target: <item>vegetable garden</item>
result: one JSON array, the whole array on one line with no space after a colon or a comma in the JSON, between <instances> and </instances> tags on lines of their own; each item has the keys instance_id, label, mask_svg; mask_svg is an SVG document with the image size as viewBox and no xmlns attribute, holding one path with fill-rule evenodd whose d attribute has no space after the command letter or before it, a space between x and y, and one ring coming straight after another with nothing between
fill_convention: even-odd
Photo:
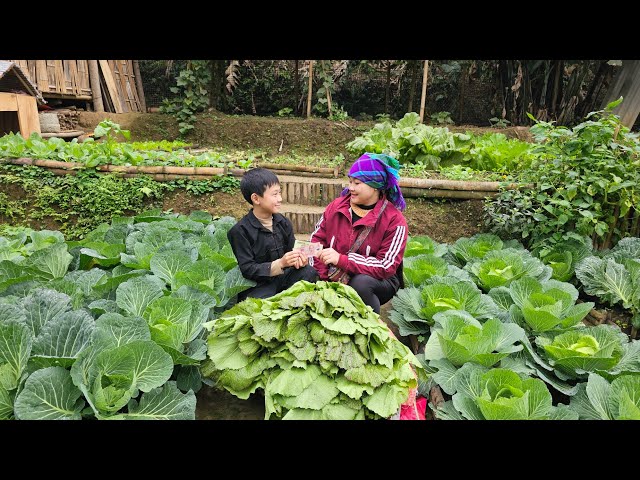
<instances>
[{"instance_id":1,"label":"vegetable garden","mask_svg":"<svg viewBox=\"0 0 640 480\"><path fill-rule=\"evenodd\" d=\"M27 227L22 221L31 207L0 193L4 221L0 238L0 419L195 419L197 392L209 388L223 389L240 399L263 395L266 419L379 419L392 417L415 391L428 399L430 419L640 419L640 345L635 338L640 322L640 233L637 190L640 147L637 133L630 132L611 111L613 103L573 128L533 120L531 144L495 134L452 133L447 127L422 125L413 113L394 123L387 120L356 136L345 146L353 156L367 151L395 155L403 165L402 178L503 182L503 188L485 198L484 232L447 243L410 232L404 259L405 288L400 289L380 318L348 287L334 282L300 283L269 299L237 301L237 295L254 284L241 276L225 233L237 219L196 210L187 215L146 209L143 200L169 189L237 189L240 172L259 163L257 157L216 150L195 153L179 142L128 143L129 132L110 120L102 122L87 143L11 135L0 138L3 184L37 185L39 209L47 208L46 191L64 185L84 185L83 206L78 206L78 192L67 194L56 213L68 223L64 232ZM109 167L200 167L221 169L211 180L190 179L156 182L140 168L137 175ZM28 165L26 159L74 163L73 174ZM120 205L91 201L101 190L122 191ZM335 156L322 163L344 174L345 159ZM609 312L617 311L624 320L614 323ZM65 209L83 213L71 218Z\"/></svg>"}]
</instances>

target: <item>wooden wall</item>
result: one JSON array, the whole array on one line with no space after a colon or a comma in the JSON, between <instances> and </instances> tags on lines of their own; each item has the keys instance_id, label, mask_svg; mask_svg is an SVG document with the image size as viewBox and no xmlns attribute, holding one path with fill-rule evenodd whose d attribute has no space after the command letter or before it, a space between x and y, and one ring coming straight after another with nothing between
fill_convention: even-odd
<instances>
[{"instance_id":1,"label":"wooden wall","mask_svg":"<svg viewBox=\"0 0 640 480\"><path fill-rule=\"evenodd\" d=\"M2 115L0 119L0 132L7 133L10 131L17 133L16 126L23 137L28 139L30 135L35 132L41 134L36 98L28 95L16 94L0 92L0 111Z\"/></svg>"},{"instance_id":2,"label":"wooden wall","mask_svg":"<svg viewBox=\"0 0 640 480\"><path fill-rule=\"evenodd\" d=\"M613 113L619 115L623 124L631 129L640 113L640 60L623 60L622 66L615 77L612 84L609 88L604 102L602 108L612 101L616 100L621 96L625 97L623 102L614 109Z\"/></svg>"},{"instance_id":3,"label":"wooden wall","mask_svg":"<svg viewBox=\"0 0 640 480\"><path fill-rule=\"evenodd\" d=\"M92 93L87 60L11 60L19 65L23 71L40 91L44 98L56 98L92 101ZM106 110L117 113L142 112L141 102L137 92L134 69L132 60L99 60L102 91Z\"/></svg>"},{"instance_id":4,"label":"wooden wall","mask_svg":"<svg viewBox=\"0 0 640 480\"><path fill-rule=\"evenodd\" d=\"M84 100L91 100L91 91L88 71L87 60L12 60L20 66L23 71L38 88L44 97L57 98L69 97Z\"/></svg>"}]
</instances>

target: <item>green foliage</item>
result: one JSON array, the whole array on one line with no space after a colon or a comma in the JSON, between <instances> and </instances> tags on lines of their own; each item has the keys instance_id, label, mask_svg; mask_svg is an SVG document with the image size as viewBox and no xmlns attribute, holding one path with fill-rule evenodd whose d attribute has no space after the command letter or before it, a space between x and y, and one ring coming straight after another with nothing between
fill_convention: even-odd
<instances>
[{"instance_id":1,"label":"green foliage","mask_svg":"<svg viewBox=\"0 0 640 480\"><path fill-rule=\"evenodd\" d=\"M158 211L148 211L133 218L121 217L88 233L85 240L67 243L57 231L16 230L0 240L0 311L0 418L39 419L191 419L195 417L195 392L201 387L201 376L197 367L206 356L206 344L202 336L205 321L235 302L237 294L256 283L242 278L226 236L235 220L229 217L215 220L206 212L194 212L190 215L163 215ZM145 269L133 270L125 265L141 266Z\"/></svg>"},{"instance_id":2,"label":"green foliage","mask_svg":"<svg viewBox=\"0 0 640 480\"><path fill-rule=\"evenodd\" d=\"M474 169L479 170L486 170L498 172L511 172L524 169L529 167L536 156L534 152L534 145L529 143L514 139L507 139L505 135L500 133L494 133L492 134L487 134L477 137L473 137L473 145L469 152L470 158L468 165Z\"/></svg>"},{"instance_id":3,"label":"green foliage","mask_svg":"<svg viewBox=\"0 0 640 480\"><path fill-rule=\"evenodd\" d=\"M456 180L466 181L475 179L477 173L472 169L468 167L464 167L461 165L455 165L448 167L442 167L439 172L445 177L449 179Z\"/></svg>"},{"instance_id":4,"label":"green foliage","mask_svg":"<svg viewBox=\"0 0 640 480\"><path fill-rule=\"evenodd\" d=\"M411 111L393 125L388 121L376 124L372 129L348 143L346 147L350 152L359 155L365 152L386 153L397 158L403 166L413 169L435 170L455 167L465 167L475 170L500 172L504 173L527 167L535 157L531 145L515 139L507 139L503 134L495 134L476 136L470 133L451 133L447 127L433 127L419 123L419 115ZM451 170L453 175L457 170ZM462 169L456 172L462 174Z\"/></svg>"},{"instance_id":5,"label":"green foliage","mask_svg":"<svg viewBox=\"0 0 640 480\"><path fill-rule=\"evenodd\" d=\"M176 86L171 88L171 92L177 95L170 101L165 99L161 108L162 112L174 115L179 123L179 131L182 137L185 137L189 132L193 130L196 119L195 113L203 111L209 106L209 86L211 82L211 73L209 61L205 60L189 60L185 69L181 70L177 78L177 82Z\"/></svg>"},{"instance_id":6,"label":"green foliage","mask_svg":"<svg viewBox=\"0 0 640 480\"><path fill-rule=\"evenodd\" d=\"M450 310L434 315L435 325L431 335L425 347L424 356L425 360L438 360L445 358L458 368L468 362L473 362L487 367L491 367L510 354L522 350L523 346L514 344L525 336L524 330L516 324L510 323L504 323L497 319L490 319L485 322L481 323L465 311L457 310Z\"/></svg>"},{"instance_id":7,"label":"green foliage","mask_svg":"<svg viewBox=\"0 0 640 480\"><path fill-rule=\"evenodd\" d=\"M289 107L285 107L279 110L278 109L277 116L280 117L288 117L292 116L293 109Z\"/></svg>"},{"instance_id":8,"label":"green foliage","mask_svg":"<svg viewBox=\"0 0 640 480\"><path fill-rule=\"evenodd\" d=\"M316 90L317 103L313 106L312 111L322 115L327 115L330 120L337 121L343 121L349 118L348 114L335 100L331 100L331 112L329 112L329 100L333 98L335 86L330 62L319 61L317 73L321 83L321 87Z\"/></svg>"},{"instance_id":9,"label":"green foliage","mask_svg":"<svg viewBox=\"0 0 640 480\"><path fill-rule=\"evenodd\" d=\"M482 293L465 272L450 265L445 275L425 275L424 283L416 287L409 287L401 290L393 297L390 318L398 327L401 335L430 333L430 326L434 324L434 315L449 310L464 310L480 320L494 317L499 309L490 296ZM430 262L432 268L438 273L438 268L442 268L434 258ZM420 256L412 258L420 259Z\"/></svg>"},{"instance_id":10,"label":"green foliage","mask_svg":"<svg viewBox=\"0 0 640 480\"><path fill-rule=\"evenodd\" d=\"M546 266L538 259L534 257L527 251L522 249L504 248L505 249L489 251L483 258L474 260L466 264L464 268L469 271L476 282L481 288L487 292L493 288L501 286L508 286L511 282L523 277L532 277L541 280L545 280L549 279L552 273L552 269Z\"/></svg>"},{"instance_id":11,"label":"green foliage","mask_svg":"<svg viewBox=\"0 0 640 480\"><path fill-rule=\"evenodd\" d=\"M80 171L77 175L55 176L43 168L27 166L1 165L0 183L18 185L27 193L29 200L11 200L4 219L21 222L52 220L60 222L60 230L69 238L82 238L101 223L110 222L112 218L143 210L149 203L160 202L166 192L180 188L194 194L206 194L221 190L228 193L236 192L239 185L239 179L232 176L214 177L211 181L181 180L169 182L157 182L146 176L122 178L109 174L100 174L90 171ZM16 213L13 217L6 218L8 212ZM0 195L0 202L4 198Z\"/></svg>"},{"instance_id":12,"label":"green foliage","mask_svg":"<svg viewBox=\"0 0 640 480\"><path fill-rule=\"evenodd\" d=\"M594 306L593 302L576 303L578 296L578 291L573 285L555 280L541 280L530 277L524 277L512 282L508 288L500 287L492 289L489 294L503 312L529 332L538 333L550 331L564 331L578 325Z\"/></svg>"},{"instance_id":13,"label":"green foliage","mask_svg":"<svg viewBox=\"0 0 640 480\"><path fill-rule=\"evenodd\" d=\"M174 150L173 145L182 142L157 142L129 143L116 141L116 135L121 134L127 138L129 134L127 130L121 130L118 124L105 120L96 127L96 132L104 141L96 141L89 139L79 144L76 138L69 142L55 137L47 140L41 138L37 133L33 133L30 138L25 139L19 134L11 134L0 137L0 158L18 158L23 157L80 163L89 169L104 164L123 165L129 166L146 165L206 166L223 167L228 164L227 155L214 151L208 151L194 155L182 149Z\"/></svg>"},{"instance_id":14,"label":"green foliage","mask_svg":"<svg viewBox=\"0 0 640 480\"><path fill-rule=\"evenodd\" d=\"M233 95L225 95L223 99L226 112L235 114L258 115L275 115L282 116L278 112L290 108L292 112L300 113L298 109L304 96L304 104L306 109L306 86L309 78L301 74L300 81L302 86L301 97L293 98L294 90L293 86L294 72L290 61L280 60L245 60L235 67L235 72L240 80L233 90Z\"/></svg>"},{"instance_id":15,"label":"green foliage","mask_svg":"<svg viewBox=\"0 0 640 480\"><path fill-rule=\"evenodd\" d=\"M347 419L386 418L396 413L407 398L410 388L418 385L410 364L420 369L419 364L408 348L390 336L386 328L351 287L339 283L321 282L314 284L303 281L266 300L249 298L230 309L219 318L204 325L212 331L207 340L209 363L202 367L203 374L214 378L228 391L240 398L246 399L260 387L265 392L265 420L274 416L285 419Z\"/></svg>"},{"instance_id":16,"label":"green foliage","mask_svg":"<svg viewBox=\"0 0 640 480\"><path fill-rule=\"evenodd\" d=\"M400 176L412 178L435 178L439 179L444 178L453 180L470 181L508 181L513 180L512 175L495 172L476 170L472 168L461 165L441 166L437 172L431 169L430 165L422 164L403 165Z\"/></svg>"},{"instance_id":17,"label":"green foliage","mask_svg":"<svg viewBox=\"0 0 640 480\"><path fill-rule=\"evenodd\" d=\"M606 325L600 325L593 327L574 328L559 334L550 333L538 336L535 340L535 348L538 353L531 352L531 346L527 345L528 355L532 365L536 368L543 378L556 382L566 380L577 381L585 381L590 373L597 373L610 380L626 373L638 374L640 370L640 343L636 341L629 342L628 336L620 331L616 326ZM579 392L580 386L578 382L570 391L565 393L572 396Z\"/></svg>"},{"instance_id":18,"label":"green foliage","mask_svg":"<svg viewBox=\"0 0 640 480\"><path fill-rule=\"evenodd\" d=\"M444 111L439 111L441 112L436 112L430 115L433 124L444 125L453 124L454 122L451 117L450 112Z\"/></svg>"},{"instance_id":19,"label":"green foliage","mask_svg":"<svg viewBox=\"0 0 640 480\"><path fill-rule=\"evenodd\" d=\"M405 250L404 258L412 257L414 256L428 254L438 257L442 257L447 251L447 245L436 242L425 234L424 236L413 236L408 238Z\"/></svg>"},{"instance_id":20,"label":"green foliage","mask_svg":"<svg viewBox=\"0 0 640 480\"><path fill-rule=\"evenodd\" d=\"M620 304L624 309L628 309L632 316L632 323L635 328L640 328L640 239L633 237L628 237L623 239L611 250L604 252L599 256L589 256L580 261L575 268L575 274L587 294L597 296L601 301L610 305Z\"/></svg>"},{"instance_id":21,"label":"green foliage","mask_svg":"<svg viewBox=\"0 0 640 480\"><path fill-rule=\"evenodd\" d=\"M458 239L452 244L448 246L451 263L463 267L468 263L475 260L482 260L489 251L500 250L504 247L504 243L497 235L481 233L468 237L462 237Z\"/></svg>"},{"instance_id":22,"label":"green foliage","mask_svg":"<svg viewBox=\"0 0 640 480\"><path fill-rule=\"evenodd\" d=\"M448 271L448 267L447 263L444 259L427 254L416 255L404 259L403 271L405 279L405 283L409 286L413 286L418 287L424 283L426 279L436 275L443 276L447 275Z\"/></svg>"},{"instance_id":23,"label":"green foliage","mask_svg":"<svg viewBox=\"0 0 640 480\"><path fill-rule=\"evenodd\" d=\"M101 223L110 221L112 217L143 209L146 198L159 199L166 186L147 177L139 177L123 179L112 175L101 175L87 171L74 176L63 176L40 179L25 177L21 175L3 177L3 182L19 184L32 198L33 207L28 217L34 220L50 218L62 223L61 231L71 237L82 237ZM43 170L36 167L23 167L37 174ZM10 166L4 166L11 170Z\"/></svg>"},{"instance_id":24,"label":"green foliage","mask_svg":"<svg viewBox=\"0 0 640 480\"><path fill-rule=\"evenodd\" d=\"M146 151L147 150L161 150L169 152L190 146L190 144L178 140L172 141L162 140L160 141L149 141L131 142L131 145L134 150Z\"/></svg>"},{"instance_id":25,"label":"green foliage","mask_svg":"<svg viewBox=\"0 0 640 480\"><path fill-rule=\"evenodd\" d=\"M580 420L640 420L640 375L623 375L610 382L596 373L590 373L587 382L580 384L579 392L571 399L571 407L578 412Z\"/></svg>"},{"instance_id":26,"label":"green foliage","mask_svg":"<svg viewBox=\"0 0 640 480\"><path fill-rule=\"evenodd\" d=\"M552 364L574 376L577 372L592 371L604 371L612 369L619 361L624 351L617 330L606 325L601 325L579 330L569 331L556 336L552 339L541 338L538 343L546 352Z\"/></svg>"},{"instance_id":27,"label":"green foliage","mask_svg":"<svg viewBox=\"0 0 640 480\"><path fill-rule=\"evenodd\" d=\"M538 248L531 253L541 259L545 264L550 266L553 270L552 278L564 282L568 282L574 278L576 266L584 259L593 254L593 250L590 238L568 233L566 239L558 240L550 237L547 242L540 242Z\"/></svg>"},{"instance_id":28,"label":"green foliage","mask_svg":"<svg viewBox=\"0 0 640 480\"><path fill-rule=\"evenodd\" d=\"M486 224L493 232L505 237L526 239L528 246L535 250L542 243L549 247L549 236L557 242L570 238L569 232L594 239L594 249L608 248L611 243L635 231L628 217L637 209L640 200L635 189L640 180L637 166L640 159L640 143L636 135L621 123L619 117L610 113L611 104L607 109L589 114L586 121L571 129L546 122L537 122L531 129L536 140L541 143L537 150L540 156L530 167L522 172L521 179L534 185L531 190L505 191L493 200L489 200L485 206Z\"/></svg>"},{"instance_id":29,"label":"green foliage","mask_svg":"<svg viewBox=\"0 0 640 480\"><path fill-rule=\"evenodd\" d=\"M0 192L0 215L7 220L14 221L25 217L25 204L28 202L24 200L12 200L4 193Z\"/></svg>"},{"instance_id":30,"label":"green foliage","mask_svg":"<svg viewBox=\"0 0 640 480\"><path fill-rule=\"evenodd\" d=\"M330 120L335 121L343 121L348 119L349 117L348 113L344 110L342 106L336 105L338 106L332 107L332 111L330 116L329 117Z\"/></svg>"},{"instance_id":31,"label":"green foliage","mask_svg":"<svg viewBox=\"0 0 640 480\"><path fill-rule=\"evenodd\" d=\"M568 409L566 405L552 406L552 397L546 385L540 379L522 378L516 373L507 369L497 368L491 369L472 363L467 363L456 372L451 382L454 394L452 400L436 411L436 417L444 419L455 418L473 420L537 420L558 418L571 419L578 419L578 414L574 411Z\"/></svg>"},{"instance_id":32,"label":"green foliage","mask_svg":"<svg viewBox=\"0 0 640 480\"><path fill-rule=\"evenodd\" d=\"M504 128L508 127L511 123L510 121L504 118L503 118L494 117L489 119L489 124L490 122L491 127L498 128Z\"/></svg>"},{"instance_id":33,"label":"green foliage","mask_svg":"<svg viewBox=\"0 0 640 480\"><path fill-rule=\"evenodd\" d=\"M98 124L94 130L94 138L100 138L105 137L106 144L110 147L117 142L116 137L121 134L126 140L130 140L130 131L128 130L121 129L119 124L116 123L109 119L105 119Z\"/></svg>"},{"instance_id":34,"label":"green foliage","mask_svg":"<svg viewBox=\"0 0 640 480\"><path fill-rule=\"evenodd\" d=\"M239 189L240 179L231 175L224 176L217 176L210 180L185 180L181 179L168 182L167 188L170 190L177 188L183 188L185 191L195 195L201 195L214 192L218 190L227 193L233 193Z\"/></svg>"}]
</instances>

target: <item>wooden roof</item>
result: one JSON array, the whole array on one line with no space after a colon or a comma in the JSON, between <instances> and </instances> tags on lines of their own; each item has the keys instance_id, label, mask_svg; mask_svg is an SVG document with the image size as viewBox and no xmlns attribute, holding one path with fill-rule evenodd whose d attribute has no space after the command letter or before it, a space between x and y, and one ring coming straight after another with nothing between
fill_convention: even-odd
<instances>
[{"instance_id":1,"label":"wooden roof","mask_svg":"<svg viewBox=\"0 0 640 480\"><path fill-rule=\"evenodd\" d=\"M46 103L37 87L32 83L28 77L22 70L19 65L14 62L5 60L0 60L0 91L7 92L18 93L23 92L36 98L37 101L40 105Z\"/></svg>"}]
</instances>

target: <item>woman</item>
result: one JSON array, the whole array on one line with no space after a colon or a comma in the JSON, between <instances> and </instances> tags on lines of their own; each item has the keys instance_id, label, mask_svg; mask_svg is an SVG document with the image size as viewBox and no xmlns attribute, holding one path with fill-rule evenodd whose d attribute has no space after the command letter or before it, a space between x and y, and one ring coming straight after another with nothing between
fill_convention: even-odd
<instances>
[{"instance_id":1,"label":"woman","mask_svg":"<svg viewBox=\"0 0 640 480\"><path fill-rule=\"evenodd\" d=\"M320 280L340 281L353 287L365 303L379 314L381 305L389 301L403 284L401 265L408 235L406 220L401 212L407 207L398 184L399 161L385 154L364 153L352 166L349 172L349 186L343 190L340 196L328 205L311 236L311 241L321 243L324 248L311 263L318 273Z\"/></svg>"}]
</instances>

